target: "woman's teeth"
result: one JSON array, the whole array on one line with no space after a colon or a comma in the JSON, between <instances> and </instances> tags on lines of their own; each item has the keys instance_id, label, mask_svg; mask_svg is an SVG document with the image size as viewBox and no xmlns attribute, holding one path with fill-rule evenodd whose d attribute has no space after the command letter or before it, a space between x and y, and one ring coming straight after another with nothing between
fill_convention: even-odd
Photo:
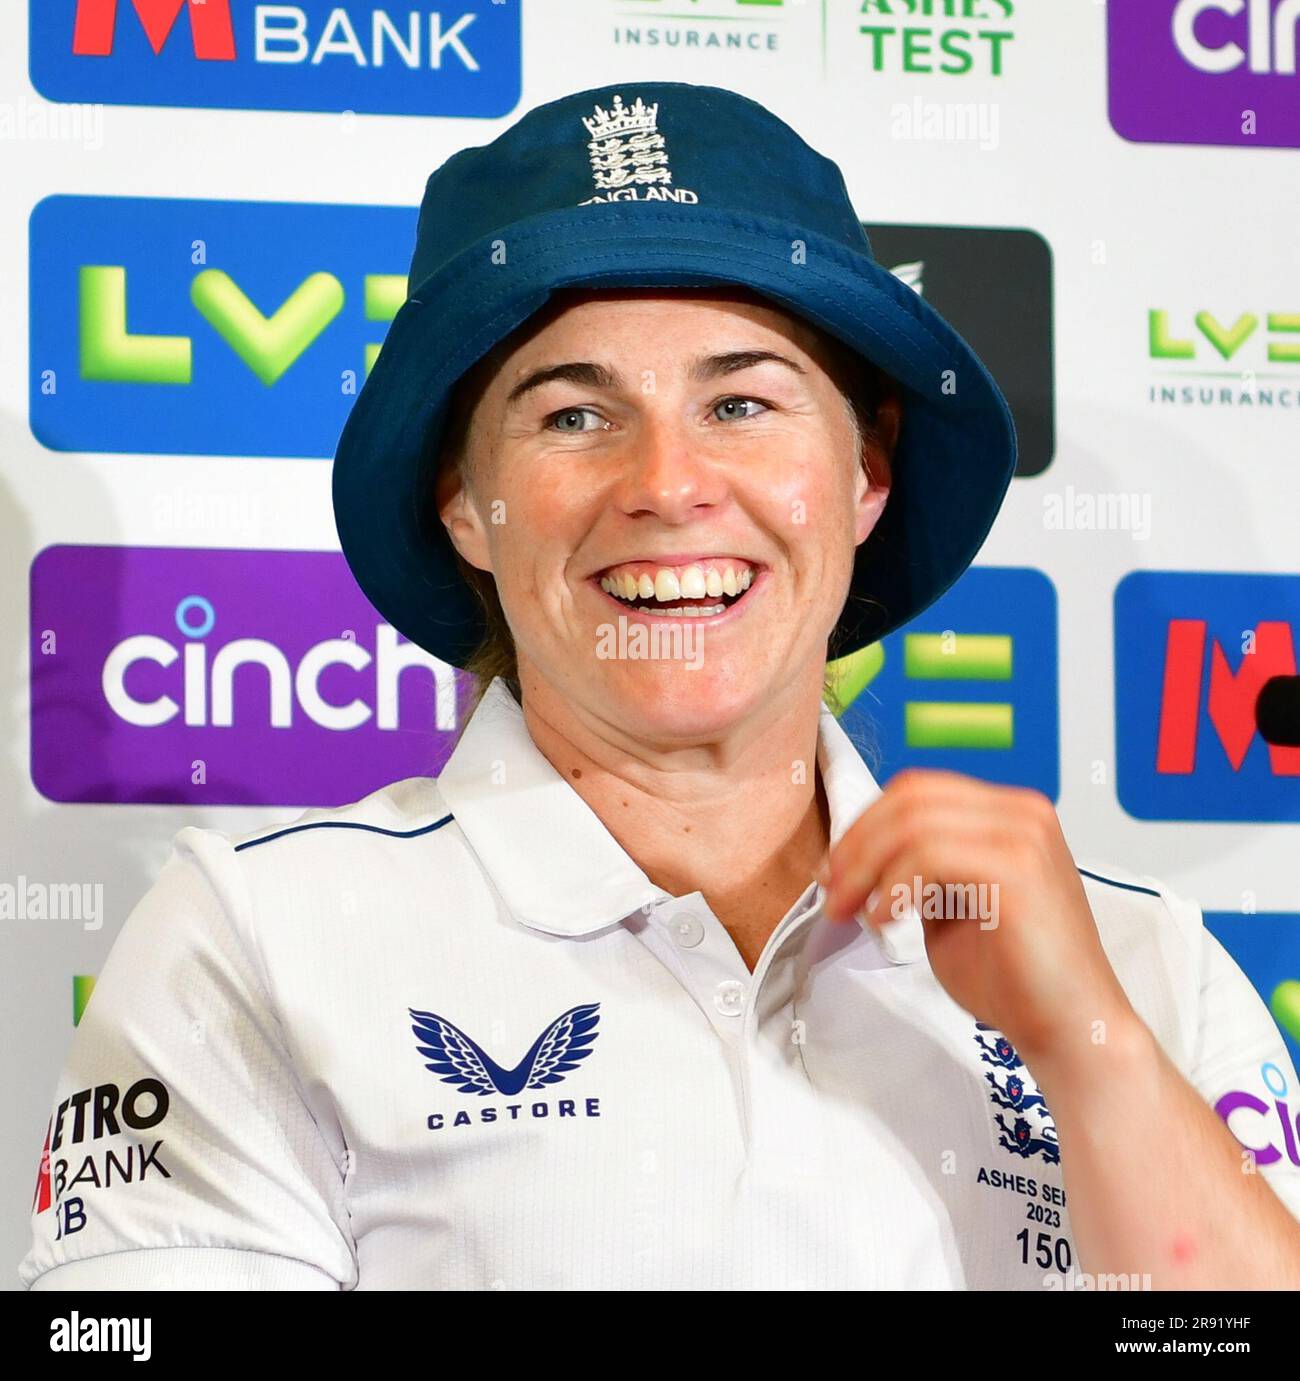
<instances>
[{"instance_id":1,"label":"woman's teeth","mask_svg":"<svg viewBox=\"0 0 1300 1381\"><path fill-rule=\"evenodd\" d=\"M634 604L638 611L653 614L681 613L690 616L706 616L721 612L727 607L724 603L704 606L689 605L673 610L651 607L644 602L652 600L661 605L679 603L684 600L719 599L723 596L736 597L748 589L752 583L754 573L752 567L728 565L721 567L692 565L678 571L666 567L651 573L616 572L600 578L601 588L614 597Z\"/></svg>"},{"instance_id":2,"label":"woman's teeth","mask_svg":"<svg viewBox=\"0 0 1300 1381\"><path fill-rule=\"evenodd\" d=\"M658 616L676 616L681 615L689 617L710 616L724 612L728 606L720 603L716 605L679 605L672 607L654 607L638 604L633 606L637 612Z\"/></svg>"}]
</instances>

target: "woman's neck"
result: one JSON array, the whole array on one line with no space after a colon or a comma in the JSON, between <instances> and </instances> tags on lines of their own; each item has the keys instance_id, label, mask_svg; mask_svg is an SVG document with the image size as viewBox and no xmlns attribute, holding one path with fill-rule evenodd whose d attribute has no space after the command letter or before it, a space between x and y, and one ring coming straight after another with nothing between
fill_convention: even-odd
<instances>
[{"instance_id":1,"label":"woman's neck","mask_svg":"<svg viewBox=\"0 0 1300 1381\"><path fill-rule=\"evenodd\" d=\"M654 884L676 897L699 891L729 932L751 971L771 932L812 880L829 844L829 810L816 765L820 680L794 689L784 704L774 701L759 722L746 723L720 742L654 749L623 739L615 728L540 685L524 682L524 715L532 740Z\"/></svg>"}]
</instances>

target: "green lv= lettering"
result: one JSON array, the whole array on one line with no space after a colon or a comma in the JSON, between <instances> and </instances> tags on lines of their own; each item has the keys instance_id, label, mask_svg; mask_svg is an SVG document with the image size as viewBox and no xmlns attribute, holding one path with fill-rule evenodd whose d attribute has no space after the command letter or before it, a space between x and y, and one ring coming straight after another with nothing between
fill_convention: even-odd
<instances>
[{"instance_id":1,"label":"green lv= lettering","mask_svg":"<svg viewBox=\"0 0 1300 1381\"><path fill-rule=\"evenodd\" d=\"M1260 319L1254 313L1243 313L1231 328L1224 328L1209 311L1199 311L1195 318L1197 326L1225 360L1231 358L1256 329Z\"/></svg>"},{"instance_id":2,"label":"green lv= lettering","mask_svg":"<svg viewBox=\"0 0 1300 1381\"><path fill-rule=\"evenodd\" d=\"M307 277L270 317L265 317L227 273L212 268L198 273L191 285L191 298L195 307L264 385L271 386L292 366L342 309L345 296L341 282L331 274L319 271Z\"/></svg>"}]
</instances>

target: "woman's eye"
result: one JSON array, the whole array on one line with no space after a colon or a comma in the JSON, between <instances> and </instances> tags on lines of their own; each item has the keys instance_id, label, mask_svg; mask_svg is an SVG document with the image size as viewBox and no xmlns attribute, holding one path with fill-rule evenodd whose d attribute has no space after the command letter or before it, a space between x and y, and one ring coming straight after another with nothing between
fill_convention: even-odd
<instances>
[{"instance_id":1,"label":"woman's eye","mask_svg":"<svg viewBox=\"0 0 1300 1381\"><path fill-rule=\"evenodd\" d=\"M715 404L713 411L718 420L733 420L756 415L758 411L765 410L765 405L753 398L737 397L728 397Z\"/></svg>"},{"instance_id":2,"label":"woman's eye","mask_svg":"<svg viewBox=\"0 0 1300 1381\"><path fill-rule=\"evenodd\" d=\"M565 409L552 414L548 420L548 426L555 430L570 433L596 429L604 425L598 414L588 408L579 407Z\"/></svg>"}]
</instances>

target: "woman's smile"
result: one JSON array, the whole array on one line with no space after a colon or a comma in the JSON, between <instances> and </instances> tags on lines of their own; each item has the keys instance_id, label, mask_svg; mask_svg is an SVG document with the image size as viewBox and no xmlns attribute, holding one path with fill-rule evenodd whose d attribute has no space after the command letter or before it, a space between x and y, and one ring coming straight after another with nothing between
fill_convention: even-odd
<instances>
[{"instance_id":1,"label":"woman's smile","mask_svg":"<svg viewBox=\"0 0 1300 1381\"><path fill-rule=\"evenodd\" d=\"M751 597L761 597L767 568L738 557L698 557L688 561L664 559L620 562L591 577L608 602L618 606L620 614L641 619L689 619L712 628L732 621L730 615L751 603Z\"/></svg>"}]
</instances>

